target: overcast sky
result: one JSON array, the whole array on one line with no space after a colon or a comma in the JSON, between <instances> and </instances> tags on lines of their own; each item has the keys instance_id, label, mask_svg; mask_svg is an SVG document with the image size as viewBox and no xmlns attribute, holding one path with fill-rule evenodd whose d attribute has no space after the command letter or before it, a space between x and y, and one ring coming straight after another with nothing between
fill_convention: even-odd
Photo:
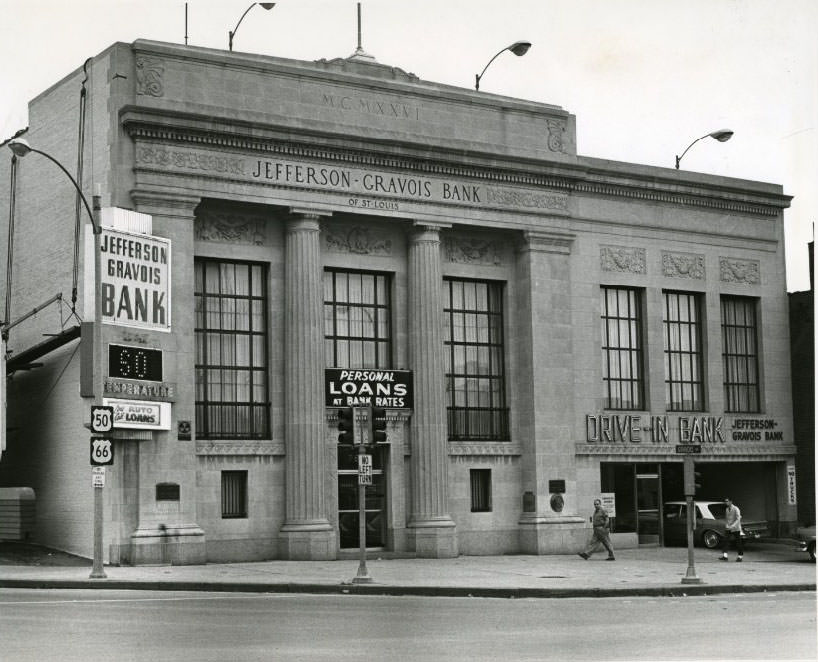
<instances>
[{"instance_id":1,"label":"overcast sky","mask_svg":"<svg viewBox=\"0 0 818 662\"><path fill-rule=\"evenodd\" d=\"M475 76L496 52L519 39L534 43L524 58L504 52L481 79L481 91L559 105L576 116L578 153L587 156L673 168L675 159L694 139L725 126L736 132L730 142L699 141L683 159L682 169L780 184L794 199L785 214L788 291L809 289L807 244L812 238L818 207L818 1L807 0L363 0L363 49L382 63L402 68L426 80L472 88ZM185 43L185 4L188 8L187 38L190 45L227 49L229 33L251 2L241 0L0 0L0 63L0 142L28 124L27 102L115 41L131 42L139 38ZM234 50L305 60L351 56L357 45L356 0L280 0L270 12L253 6L234 37Z\"/></svg>"}]
</instances>

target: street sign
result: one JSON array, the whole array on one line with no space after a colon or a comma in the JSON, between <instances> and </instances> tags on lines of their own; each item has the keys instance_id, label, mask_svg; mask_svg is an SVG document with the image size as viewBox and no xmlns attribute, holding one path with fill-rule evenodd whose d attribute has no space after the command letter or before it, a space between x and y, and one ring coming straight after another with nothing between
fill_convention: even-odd
<instances>
[{"instance_id":1,"label":"street sign","mask_svg":"<svg viewBox=\"0 0 818 662\"><path fill-rule=\"evenodd\" d=\"M674 451L678 454L701 454L701 444L681 444L676 446Z\"/></svg>"},{"instance_id":2,"label":"street sign","mask_svg":"<svg viewBox=\"0 0 818 662\"><path fill-rule=\"evenodd\" d=\"M372 469L372 456L367 454L359 454L358 457L359 470L358 475L358 485L372 485L373 476Z\"/></svg>"},{"instance_id":3,"label":"street sign","mask_svg":"<svg viewBox=\"0 0 818 662\"><path fill-rule=\"evenodd\" d=\"M91 428L94 433L105 433L113 430L114 422L114 410L112 406L107 406L95 405L91 407Z\"/></svg>"},{"instance_id":4,"label":"street sign","mask_svg":"<svg viewBox=\"0 0 818 662\"><path fill-rule=\"evenodd\" d=\"M93 466L92 469L92 486L95 488L103 488L105 484L105 467L101 466Z\"/></svg>"},{"instance_id":5,"label":"street sign","mask_svg":"<svg viewBox=\"0 0 818 662\"><path fill-rule=\"evenodd\" d=\"M104 466L113 465L114 457L114 447L111 439L106 437L91 437L90 444L90 462L92 466Z\"/></svg>"}]
</instances>

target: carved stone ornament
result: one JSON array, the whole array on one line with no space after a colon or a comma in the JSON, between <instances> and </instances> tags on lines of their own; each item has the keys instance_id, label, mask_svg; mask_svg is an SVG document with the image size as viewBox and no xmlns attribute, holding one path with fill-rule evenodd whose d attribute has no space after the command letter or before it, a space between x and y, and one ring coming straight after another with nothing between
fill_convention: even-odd
<instances>
[{"instance_id":1,"label":"carved stone ornament","mask_svg":"<svg viewBox=\"0 0 818 662\"><path fill-rule=\"evenodd\" d=\"M566 130L566 126L564 121L552 119L547 119L547 125L549 134L547 143L549 150L556 152L566 152L564 137Z\"/></svg>"},{"instance_id":2,"label":"carved stone ornament","mask_svg":"<svg viewBox=\"0 0 818 662\"><path fill-rule=\"evenodd\" d=\"M486 202L491 205L497 205L507 207L545 209L563 211L568 211L568 195L553 193L536 193L524 190L489 187L485 187L486 197Z\"/></svg>"},{"instance_id":3,"label":"carved stone ornament","mask_svg":"<svg viewBox=\"0 0 818 662\"><path fill-rule=\"evenodd\" d=\"M160 59L141 56L137 56L135 65L136 67L137 94L158 97L162 97L164 93L163 83L164 65Z\"/></svg>"},{"instance_id":4,"label":"carved stone ornament","mask_svg":"<svg viewBox=\"0 0 818 662\"><path fill-rule=\"evenodd\" d=\"M635 248L611 246L602 246L600 249L600 262L602 271L622 272L640 274L646 274L646 251L642 248Z\"/></svg>"},{"instance_id":5,"label":"carved stone ornament","mask_svg":"<svg viewBox=\"0 0 818 662\"><path fill-rule=\"evenodd\" d=\"M331 252L350 253L362 255L373 255L392 256L392 241L383 234L364 226L343 227L328 225L325 229L325 248Z\"/></svg>"},{"instance_id":6,"label":"carved stone ornament","mask_svg":"<svg viewBox=\"0 0 818 662\"><path fill-rule=\"evenodd\" d=\"M681 278L687 278L699 280L705 280L705 270L704 257L700 255L667 252L663 251L662 253L663 275L668 277Z\"/></svg>"},{"instance_id":7,"label":"carved stone ornament","mask_svg":"<svg viewBox=\"0 0 818 662\"><path fill-rule=\"evenodd\" d=\"M265 223L259 216L223 211L204 210L198 213L194 223L195 240L240 244L261 245L265 244Z\"/></svg>"},{"instance_id":8,"label":"carved stone ornament","mask_svg":"<svg viewBox=\"0 0 818 662\"><path fill-rule=\"evenodd\" d=\"M720 257L720 278L721 282L740 283L755 285L759 284L761 280L760 275L760 263L755 260L743 260Z\"/></svg>"},{"instance_id":9,"label":"carved stone ornament","mask_svg":"<svg viewBox=\"0 0 818 662\"><path fill-rule=\"evenodd\" d=\"M494 241L484 239L455 236L444 238L443 243L444 251L447 261L455 263L490 265L498 265L502 264L501 250Z\"/></svg>"}]
</instances>

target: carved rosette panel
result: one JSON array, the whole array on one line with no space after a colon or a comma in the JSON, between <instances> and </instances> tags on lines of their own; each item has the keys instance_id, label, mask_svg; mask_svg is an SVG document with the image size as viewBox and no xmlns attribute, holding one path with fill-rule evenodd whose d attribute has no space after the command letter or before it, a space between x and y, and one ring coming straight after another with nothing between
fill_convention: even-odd
<instances>
[{"instance_id":1,"label":"carved rosette panel","mask_svg":"<svg viewBox=\"0 0 818 662\"><path fill-rule=\"evenodd\" d=\"M204 210L198 213L194 223L195 240L238 244L265 245L265 225L263 219L257 216L223 211Z\"/></svg>"},{"instance_id":2,"label":"carved rosette panel","mask_svg":"<svg viewBox=\"0 0 818 662\"><path fill-rule=\"evenodd\" d=\"M721 282L738 283L756 285L761 282L760 271L760 263L755 260L743 260L720 257L720 278Z\"/></svg>"},{"instance_id":3,"label":"carved rosette panel","mask_svg":"<svg viewBox=\"0 0 818 662\"><path fill-rule=\"evenodd\" d=\"M667 252L663 251L662 255L663 275L669 277L701 280L705 280L705 270L704 257L700 255Z\"/></svg>"},{"instance_id":4,"label":"carved rosette panel","mask_svg":"<svg viewBox=\"0 0 818 662\"><path fill-rule=\"evenodd\" d=\"M566 152L565 142L564 138L566 130L566 125L564 121L552 119L547 119L547 125L549 134L547 143L549 150L562 153Z\"/></svg>"},{"instance_id":5,"label":"carved rosette panel","mask_svg":"<svg viewBox=\"0 0 818 662\"><path fill-rule=\"evenodd\" d=\"M603 271L621 272L639 274L646 274L646 251L642 248L637 248L610 246L602 246L600 249L600 264Z\"/></svg>"},{"instance_id":6,"label":"carved rosette panel","mask_svg":"<svg viewBox=\"0 0 818 662\"><path fill-rule=\"evenodd\" d=\"M448 262L470 264L498 266L502 264L502 247L493 241L485 239L455 236L443 238L443 245L445 257Z\"/></svg>"},{"instance_id":7,"label":"carved rosette panel","mask_svg":"<svg viewBox=\"0 0 818 662\"><path fill-rule=\"evenodd\" d=\"M136 88L137 94L156 97L162 97L164 93L163 83L164 65L161 60L154 58L138 56L135 63L136 71L136 79L137 83Z\"/></svg>"},{"instance_id":8,"label":"carved rosette panel","mask_svg":"<svg viewBox=\"0 0 818 662\"><path fill-rule=\"evenodd\" d=\"M384 234L364 226L342 227L331 225L325 225L324 242L326 250L331 252L348 253L363 255L374 255L391 256L393 252L392 241Z\"/></svg>"}]
</instances>

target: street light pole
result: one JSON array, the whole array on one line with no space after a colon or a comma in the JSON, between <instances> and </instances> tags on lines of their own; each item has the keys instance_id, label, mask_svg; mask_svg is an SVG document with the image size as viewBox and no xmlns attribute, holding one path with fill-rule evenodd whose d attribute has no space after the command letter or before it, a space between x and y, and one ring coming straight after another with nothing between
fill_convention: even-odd
<instances>
[{"instance_id":1,"label":"street light pole","mask_svg":"<svg viewBox=\"0 0 818 662\"><path fill-rule=\"evenodd\" d=\"M684 479L683 481L685 488L687 523L686 521L687 537L688 567L685 575L680 582L683 584L699 584L703 583L702 579L697 576L695 567L694 552L694 528L695 524L694 503L694 489L691 487L695 484L694 475L694 459L690 456L685 456L683 462Z\"/></svg>"},{"instance_id":2,"label":"street light pole","mask_svg":"<svg viewBox=\"0 0 818 662\"><path fill-rule=\"evenodd\" d=\"M102 344L102 327L101 256L101 238L102 230L100 222L101 196L98 184L93 199L94 210L93 212L77 181L61 163L48 153L31 147L25 139L15 138L7 143L14 155L21 158L32 152L39 154L50 160L63 171L74 186L88 213L92 226L94 237L94 320L93 329L94 361L93 378L94 404L102 405L102 363L104 355ZM90 578L106 578L103 566L103 502L102 487L94 487L94 530L93 563Z\"/></svg>"}]
</instances>

